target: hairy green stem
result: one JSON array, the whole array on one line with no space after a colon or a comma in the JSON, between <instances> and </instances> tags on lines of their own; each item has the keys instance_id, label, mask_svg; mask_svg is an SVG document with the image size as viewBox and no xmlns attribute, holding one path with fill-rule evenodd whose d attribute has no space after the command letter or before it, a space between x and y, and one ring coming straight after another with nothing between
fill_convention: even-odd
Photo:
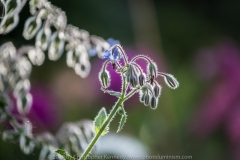
<instances>
[{"instance_id":1,"label":"hairy green stem","mask_svg":"<svg viewBox=\"0 0 240 160\"><path fill-rule=\"evenodd\" d=\"M97 141L100 137L102 133L109 124L110 122L117 112L119 107L121 106L124 101L124 99L120 98L119 99L113 108L107 119L104 123L102 127L101 127L99 131L94 137L87 148L82 155L80 159L81 160L85 160L92 149Z\"/></svg>"},{"instance_id":2,"label":"hairy green stem","mask_svg":"<svg viewBox=\"0 0 240 160\"><path fill-rule=\"evenodd\" d=\"M121 96L118 100L116 104L114 106L109 115L107 119L104 123L102 127L101 127L99 131L94 137L87 148L84 152L80 158L80 160L85 160L92 149L97 141L100 137L102 133L105 129L110 123L113 118L117 112L119 107L121 106L126 99L125 98L126 91L127 87L126 79L123 75L122 73L123 81L122 88L122 92Z\"/></svg>"}]
</instances>

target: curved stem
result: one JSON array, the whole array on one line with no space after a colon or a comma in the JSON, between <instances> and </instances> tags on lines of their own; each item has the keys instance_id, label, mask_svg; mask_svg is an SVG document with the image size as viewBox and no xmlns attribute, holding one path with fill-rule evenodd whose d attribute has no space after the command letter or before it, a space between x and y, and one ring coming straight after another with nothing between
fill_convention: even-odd
<instances>
[{"instance_id":1,"label":"curved stem","mask_svg":"<svg viewBox=\"0 0 240 160\"><path fill-rule=\"evenodd\" d=\"M132 64L136 66L140 72L141 74L142 72L142 70L139 65L133 62Z\"/></svg>"},{"instance_id":2,"label":"curved stem","mask_svg":"<svg viewBox=\"0 0 240 160\"><path fill-rule=\"evenodd\" d=\"M112 50L113 54L116 48L120 49L122 55L124 59L125 64L128 64L128 61L127 61L125 52L122 47L118 44L116 44Z\"/></svg>"},{"instance_id":3,"label":"curved stem","mask_svg":"<svg viewBox=\"0 0 240 160\"><path fill-rule=\"evenodd\" d=\"M142 55L139 55L135 57L130 61L133 62L138 59L140 58L145 60L149 62L149 63L153 62L146 56Z\"/></svg>"},{"instance_id":4,"label":"curved stem","mask_svg":"<svg viewBox=\"0 0 240 160\"><path fill-rule=\"evenodd\" d=\"M104 62L103 66L103 70L105 70L107 66L110 61L111 60L108 60Z\"/></svg>"}]
</instances>

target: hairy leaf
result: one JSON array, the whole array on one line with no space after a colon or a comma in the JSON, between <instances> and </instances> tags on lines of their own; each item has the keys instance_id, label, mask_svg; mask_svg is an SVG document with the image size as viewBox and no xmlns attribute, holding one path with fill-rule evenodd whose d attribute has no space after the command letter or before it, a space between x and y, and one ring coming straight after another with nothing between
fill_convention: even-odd
<instances>
[{"instance_id":1,"label":"hairy leaf","mask_svg":"<svg viewBox=\"0 0 240 160\"><path fill-rule=\"evenodd\" d=\"M95 117L94 124L94 129L96 134L98 133L103 125L107 118L107 116L106 109L104 108L102 108L99 112L97 116ZM107 133L108 131L108 127L106 127L102 133L101 135L103 135Z\"/></svg>"},{"instance_id":2,"label":"hairy leaf","mask_svg":"<svg viewBox=\"0 0 240 160\"><path fill-rule=\"evenodd\" d=\"M65 152L67 151L61 150L60 149L55 152L57 153L64 157L65 159L66 160L76 160L74 158L69 155L67 155L69 154Z\"/></svg>"}]
</instances>

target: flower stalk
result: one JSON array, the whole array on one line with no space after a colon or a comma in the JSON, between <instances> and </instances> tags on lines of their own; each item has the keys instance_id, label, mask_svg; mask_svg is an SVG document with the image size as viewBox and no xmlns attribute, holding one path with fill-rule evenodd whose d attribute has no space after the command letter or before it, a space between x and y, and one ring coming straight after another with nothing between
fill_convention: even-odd
<instances>
[{"instance_id":1,"label":"flower stalk","mask_svg":"<svg viewBox=\"0 0 240 160\"><path fill-rule=\"evenodd\" d=\"M87 148L84 152L80 158L80 160L85 160L98 140L101 136L107 126L109 126L109 125L114 117L117 113L120 106L121 107L123 105L124 101L133 96L135 92L136 93L139 88L137 88L126 95L126 91L127 87L126 78L123 78L122 90L121 93L122 93L118 100L109 114L108 117L102 126L99 131L94 137Z\"/></svg>"}]
</instances>

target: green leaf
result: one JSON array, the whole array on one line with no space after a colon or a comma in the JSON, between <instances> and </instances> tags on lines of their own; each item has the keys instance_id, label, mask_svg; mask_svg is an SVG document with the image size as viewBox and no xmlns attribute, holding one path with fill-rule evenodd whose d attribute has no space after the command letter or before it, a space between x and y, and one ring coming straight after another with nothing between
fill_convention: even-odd
<instances>
[{"instance_id":1,"label":"green leaf","mask_svg":"<svg viewBox=\"0 0 240 160\"><path fill-rule=\"evenodd\" d=\"M123 104L120 109L119 107L119 112L120 110L119 114L121 114L121 119L119 123L119 126L117 132L120 132L121 131L123 127L126 122L127 118L127 115L124 109Z\"/></svg>"},{"instance_id":2,"label":"green leaf","mask_svg":"<svg viewBox=\"0 0 240 160\"><path fill-rule=\"evenodd\" d=\"M98 133L103 125L107 118L106 108L105 110L104 106L99 112L97 116L95 117L94 124L94 129L96 134ZM107 133L108 131L108 127L106 127L102 133L101 135L103 135Z\"/></svg>"},{"instance_id":3,"label":"green leaf","mask_svg":"<svg viewBox=\"0 0 240 160\"><path fill-rule=\"evenodd\" d=\"M55 152L57 153L64 157L65 159L66 160L76 160L68 154L67 155L66 151L60 149Z\"/></svg>"},{"instance_id":4,"label":"green leaf","mask_svg":"<svg viewBox=\"0 0 240 160\"><path fill-rule=\"evenodd\" d=\"M111 90L106 90L105 88L101 88L101 89L104 93L108 93L110 95L118 97L118 98L121 97L121 94L122 93Z\"/></svg>"}]
</instances>

